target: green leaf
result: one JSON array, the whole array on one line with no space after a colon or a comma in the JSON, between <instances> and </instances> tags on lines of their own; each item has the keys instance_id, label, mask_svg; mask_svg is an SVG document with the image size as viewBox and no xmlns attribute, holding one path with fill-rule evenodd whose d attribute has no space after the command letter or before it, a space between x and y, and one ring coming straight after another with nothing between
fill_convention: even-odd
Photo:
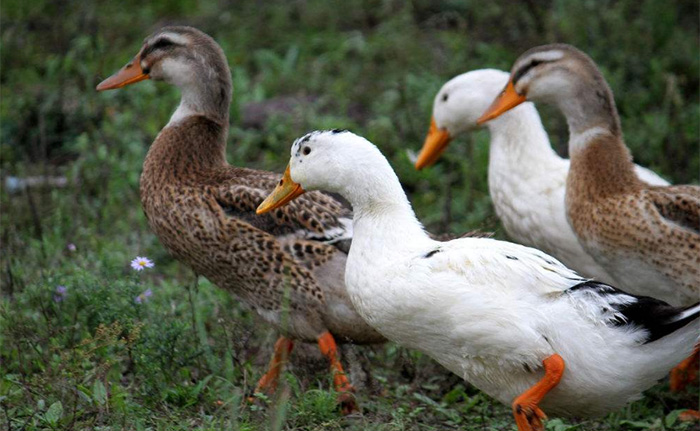
<instances>
[{"instance_id":1,"label":"green leaf","mask_svg":"<svg viewBox=\"0 0 700 431\"><path fill-rule=\"evenodd\" d=\"M63 407L61 402L57 401L51 405L45 414L44 419L52 425L56 425L63 415Z\"/></svg>"},{"instance_id":2,"label":"green leaf","mask_svg":"<svg viewBox=\"0 0 700 431\"><path fill-rule=\"evenodd\" d=\"M671 427L677 422L679 415L685 410L675 410L671 412L665 417L665 418L664 422L666 427Z\"/></svg>"},{"instance_id":3,"label":"green leaf","mask_svg":"<svg viewBox=\"0 0 700 431\"><path fill-rule=\"evenodd\" d=\"M95 380L92 390L92 395L94 400L100 405L104 405L107 400L107 394L106 389L103 383L99 380Z\"/></svg>"}]
</instances>

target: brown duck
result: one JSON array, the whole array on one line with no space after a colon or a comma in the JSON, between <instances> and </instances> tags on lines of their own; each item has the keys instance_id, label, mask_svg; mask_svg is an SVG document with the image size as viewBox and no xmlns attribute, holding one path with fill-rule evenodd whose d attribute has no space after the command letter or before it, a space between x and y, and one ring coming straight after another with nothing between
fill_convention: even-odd
<instances>
[{"instance_id":1,"label":"brown duck","mask_svg":"<svg viewBox=\"0 0 700 431\"><path fill-rule=\"evenodd\" d=\"M283 334L276 343L269 369L256 386L256 392L274 392L282 365L293 347L293 340L317 342L322 354L328 358L343 412L349 413L357 409L350 384L338 359L336 341L364 344L384 342L384 338L365 323L352 306L344 284L344 272L352 226L350 210L331 196L317 192L308 193L269 215L257 216L254 210L281 179L278 174L230 166L225 156L232 88L230 72L223 50L211 37L192 27L165 27L146 38L139 53L119 71L98 85L97 90L116 89L145 79L162 80L178 87L182 95L178 108L152 144L145 160L140 184L141 200L149 225L169 252L177 259L222 288L234 293Z\"/></svg>"},{"instance_id":2,"label":"brown duck","mask_svg":"<svg viewBox=\"0 0 700 431\"><path fill-rule=\"evenodd\" d=\"M571 164L566 186L566 206L568 220L583 248L629 292L661 299L674 305L690 305L700 297L700 187L691 185L653 186L639 179L635 173L631 155L624 141L620 121L612 92L593 60L584 53L570 45L554 44L534 48L521 55L514 65L506 88L479 120L480 124L496 117L527 100L555 103L566 117L570 131L569 146ZM684 378L679 374L682 368L672 374L672 387L681 388Z\"/></svg>"}]
</instances>

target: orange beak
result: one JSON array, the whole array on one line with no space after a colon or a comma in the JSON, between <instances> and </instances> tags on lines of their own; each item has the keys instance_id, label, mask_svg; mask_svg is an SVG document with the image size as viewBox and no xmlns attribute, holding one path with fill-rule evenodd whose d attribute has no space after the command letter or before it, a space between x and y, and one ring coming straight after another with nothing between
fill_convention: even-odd
<instances>
[{"instance_id":1,"label":"orange beak","mask_svg":"<svg viewBox=\"0 0 700 431\"><path fill-rule=\"evenodd\" d=\"M514 87L512 80L509 80L508 84L491 105L477 121L476 123L480 125L501 115L511 109L526 101L526 96L518 94Z\"/></svg>"},{"instance_id":2,"label":"orange beak","mask_svg":"<svg viewBox=\"0 0 700 431\"><path fill-rule=\"evenodd\" d=\"M288 165L284 173L284 175L274 190L259 206L256 211L256 214L262 214L282 206L291 201L305 192L299 184L292 181L290 174L290 166Z\"/></svg>"},{"instance_id":3,"label":"orange beak","mask_svg":"<svg viewBox=\"0 0 700 431\"><path fill-rule=\"evenodd\" d=\"M437 128L434 117L431 120L430 128L426 137L423 145L415 164L415 168L418 170L431 165L436 162L447 147L452 138L447 130Z\"/></svg>"},{"instance_id":4,"label":"orange beak","mask_svg":"<svg viewBox=\"0 0 700 431\"><path fill-rule=\"evenodd\" d=\"M149 75L143 72L140 63L140 55L138 55L128 62L124 67L114 74L100 83L96 88L97 91L107 90L120 88L149 78Z\"/></svg>"}]
</instances>

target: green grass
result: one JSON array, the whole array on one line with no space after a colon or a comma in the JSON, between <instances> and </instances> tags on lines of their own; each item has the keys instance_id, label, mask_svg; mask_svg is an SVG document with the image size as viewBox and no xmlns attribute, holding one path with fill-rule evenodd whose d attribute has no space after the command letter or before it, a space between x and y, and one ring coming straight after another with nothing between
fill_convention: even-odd
<instances>
[{"instance_id":1,"label":"green grass","mask_svg":"<svg viewBox=\"0 0 700 431\"><path fill-rule=\"evenodd\" d=\"M0 86L0 167L4 176L66 176L69 185L61 188L33 188L13 194L4 187L0 196L0 430L398 430L514 430L510 409L493 401L422 355L393 345L343 350L365 414L362 418L342 418L337 413L326 364L313 346L298 346L278 395L249 406L244 400L264 371L277 334L231 295L200 279L171 258L147 227L139 202L138 179L146 149L177 105L178 93L167 85L145 82L123 90L97 94L93 87L132 57L150 31L169 23L191 24L211 34L227 52L235 86L228 153L231 163L281 172L292 140L311 129L339 127L351 129L375 142L391 161L421 218L433 232L462 232L477 228L503 234L489 200L486 178L488 135L482 132L455 141L437 166L419 174L409 162L405 149L418 149L426 132L433 96L444 81L461 72L482 67L509 68L519 53L532 46L555 41L574 43L597 60L616 94L627 139L636 160L678 183L698 182L699 47L696 2L618 1L478 2L474 1L232 2L84 2L4 0L0 6ZM697 389L675 396L664 381L627 408L598 420L549 420L547 430L698 430L676 420L678 410L699 405ZM248 118L256 104L284 96L301 102L266 118ZM541 110L553 142L561 149L566 144L566 126L554 109ZM128 267L136 255L149 256L157 265L139 274ZM149 288L154 294L139 305L134 299Z\"/></svg>"}]
</instances>

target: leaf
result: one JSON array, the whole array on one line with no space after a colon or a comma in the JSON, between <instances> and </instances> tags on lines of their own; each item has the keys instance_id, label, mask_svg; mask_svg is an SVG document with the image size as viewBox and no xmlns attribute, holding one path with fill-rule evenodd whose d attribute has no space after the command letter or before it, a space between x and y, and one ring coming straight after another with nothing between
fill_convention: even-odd
<instances>
[{"instance_id":1,"label":"leaf","mask_svg":"<svg viewBox=\"0 0 700 431\"><path fill-rule=\"evenodd\" d=\"M653 424L649 422L636 421L630 420L623 420L619 423L622 425L627 425L627 426L639 429L647 429L652 428Z\"/></svg>"},{"instance_id":2,"label":"leaf","mask_svg":"<svg viewBox=\"0 0 700 431\"><path fill-rule=\"evenodd\" d=\"M99 380L95 380L92 390L92 396L95 401L100 405L104 405L107 400L107 394L106 389L103 383Z\"/></svg>"},{"instance_id":3,"label":"leaf","mask_svg":"<svg viewBox=\"0 0 700 431\"><path fill-rule=\"evenodd\" d=\"M45 414L44 419L52 425L56 425L61 418L62 418L63 414L63 407L61 402L57 401L51 405Z\"/></svg>"},{"instance_id":4,"label":"leaf","mask_svg":"<svg viewBox=\"0 0 700 431\"><path fill-rule=\"evenodd\" d=\"M428 405L430 405L436 407L440 407L440 405L434 400L420 393L414 393L413 396L416 399Z\"/></svg>"},{"instance_id":5,"label":"leaf","mask_svg":"<svg viewBox=\"0 0 700 431\"><path fill-rule=\"evenodd\" d=\"M208 375L196 385L191 394L192 397L198 397L202 390L203 389L205 388L209 381L213 376L214 375Z\"/></svg>"},{"instance_id":6,"label":"leaf","mask_svg":"<svg viewBox=\"0 0 700 431\"><path fill-rule=\"evenodd\" d=\"M671 427L677 422L678 418L680 415L684 410L680 409L682 410L674 410L669 413L665 418L664 422L666 427Z\"/></svg>"}]
</instances>

